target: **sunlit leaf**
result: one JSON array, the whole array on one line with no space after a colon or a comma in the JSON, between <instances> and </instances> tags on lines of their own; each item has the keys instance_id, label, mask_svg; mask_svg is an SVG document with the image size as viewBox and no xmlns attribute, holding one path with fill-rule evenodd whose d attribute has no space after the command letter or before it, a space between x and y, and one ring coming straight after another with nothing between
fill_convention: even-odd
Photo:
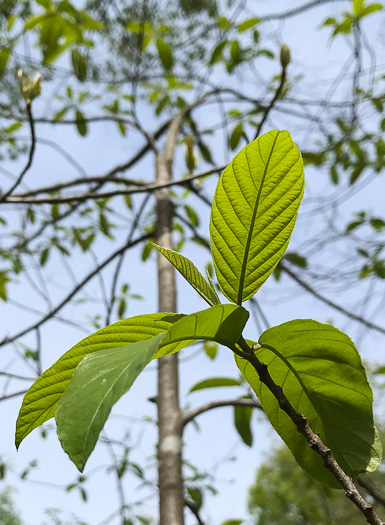
<instances>
[{"instance_id":1,"label":"sunlit leaf","mask_svg":"<svg viewBox=\"0 0 385 525\"><path fill-rule=\"evenodd\" d=\"M358 352L350 338L332 326L311 320L294 320L267 330L260 336L259 343L263 346L256 351L256 355L267 367L270 374L275 382L282 387L285 394L295 409L306 416L310 427L331 450L335 458L346 473L354 479L361 472L374 471L381 460L381 445L373 422L372 401L372 393ZM336 488L341 488L329 471L324 468L322 459L309 446L306 440L297 430L293 422L279 406L278 401L260 380L256 372L249 362L236 356L236 361L243 375L257 395L272 425L291 450L300 466L317 479Z\"/></svg>"},{"instance_id":2,"label":"sunlit leaf","mask_svg":"<svg viewBox=\"0 0 385 525\"><path fill-rule=\"evenodd\" d=\"M242 150L225 169L218 183L211 212L210 231L212 254L218 282L224 295L231 301L239 304L253 296L266 280L280 260L288 244L304 189L303 163L300 153L287 131L271 131L252 142Z\"/></svg>"}]
</instances>

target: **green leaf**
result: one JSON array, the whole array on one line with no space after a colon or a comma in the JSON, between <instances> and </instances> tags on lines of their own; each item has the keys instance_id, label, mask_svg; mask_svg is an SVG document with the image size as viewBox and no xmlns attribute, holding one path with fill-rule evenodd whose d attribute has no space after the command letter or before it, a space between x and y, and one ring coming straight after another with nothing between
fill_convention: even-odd
<instances>
[{"instance_id":1,"label":"green leaf","mask_svg":"<svg viewBox=\"0 0 385 525\"><path fill-rule=\"evenodd\" d=\"M349 337L330 325L322 324L312 320L295 320L267 330L260 336L259 344L263 346L256 351L256 355L268 368L269 373L277 384L281 385L285 394L295 409L306 416L310 427L331 450L335 458L346 473L354 479L361 472L374 471L381 461L381 447L373 421L372 404L372 393L358 352ZM290 449L301 467L318 480L336 488L340 488L333 476L324 468L322 458L312 451L304 437L299 434L294 424L284 411L280 409L277 401L270 391L260 381L256 372L248 362L236 356L236 361L243 375L257 395L271 423Z\"/></svg>"},{"instance_id":2,"label":"green leaf","mask_svg":"<svg viewBox=\"0 0 385 525\"><path fill-rule=\"evenodd\" d=\"M339 176L338 171L335 165L332 165L330 168L330 176L331 180L334 185L338 185L339 180Z\"/></svg>"},{"instance_id":3,"label":"green leaf","mask_svg":"<svg viewBox=\"0 0 385 525\"><path fill-rule=\"evenodd\" d=\"M203 497L201 489L197 487L187 487L187 491L191 498L194 502L196 506L197 510L198 510L202 507L203 503Z\"/></svg>"},{"instance_id":4,"label":"green leaf","mask_svg":"<svg viewBox=\"0 0 385 525\"><path fill-rule=\"evenodd\" d=\"M253 296L271 274L285 251L288 244L304 189L304 175L301 154L287 131L271 131L252 142L242 150L225 169L218 183L211 212L210 232L213 260L219 285L225 296L231 301L239 304Z\"/></svg>"},{"instance_id":5,"label":"green leaf","mask_svg":"<svg viewBox=\"0 0 385 525\"><path fill-rule=\"evenodd\" d=\"M77 49L73 49L71 53L71 59L73 71L76 76L80 82L84 82L87 77L87 60Z\"/></svg>"},{"instance_id":6,"label":"green leaf","mask_svg":"<svg viewBox=\"0 0 385 525\"><path fill-rule=\"evenodd\" d=\"M243 32L253 27L260 22L260 19L258 18L250 18L239 24L237 28L238 32Z\"/></svg>"},{"instance_id":7,"label":"green leaf","mask_svg":"<svg viewBox=\"0 0 385 525\"><path fill-rule=\"evenodd\" d=\"M183 206L185 207L184 208L186 213L190 221L195 227L199 227L200 221L199 222L199 217L197 213L193 207L187 204Z\"/></svg>"},{"instance_id":8,"label":"green leaf","mask_svg":"<svg viewBox=\"0 0 385 525\"><path fill-rule=\"evenodd\" d=\"M208 357L212 360L213 360L216 358L218 351L218 345L216 342L210 341L205 341L203 347L205 352Z\"/></svg>"},{"instance_id":9,"label":"green leaf","mask_svg":"<svg viewBox=\"0 0 385 525\"><path fill-rule=\"evenodd\" d=\"M217 63L222 59L223 59L223 51L229 41L225 40L216 45L212 53L211 58L209 62L209 65L213 65Z\"/></svg>"},{"instance_id":10,"label":"green leaf","mask_svg":"<svg viewBox=\"0 0 385 525\"><path fill-rule=\"evenodd\" d=\"M374 3L367 6L362 10L361 14L361 18L368 15L373 13L377 11L379 11L383 9L383 5L379 3Z\"/></svg>"},{"instance_id":11,"label":"green leaf","mask_svg":"<svg viewBox=\"0 0 385 525\"><path fill-rule=\"evenodd\" d=\"M238 380L233 378L227 377L218 377L214 378L210 378L199 382L194 385L189 391L189 393L209 388L226 387L236 386L240 386L241 384Z\"/></svg>"},{"instance_id":12,"label":"green leaf","mask_svg":"<svg viewBox=\"0 0 385 525\"><path fill-rule=\"evenodd\" d=\"M4 48L0 50L0 76L2 76L6 68L10 55L10 49L6 48Z\"/></svg>"},{"instance_id":13,"label":"green leaf","mask_svg":"<svg viewBox=\"0 0 385 525\"><path fill-rule=\"evenodd\" d=\"M248 319L249 314L244 308L229 304L217 304L208 309L183 317L168 330L161 344L160 349L154 357L157 358L174 353L198 340L207 340L214 341L225 346L231 347L236 344Z\"/></svg>"},{"instance_id":14,"label":"green leaf","mask_svg":"<svg viewBox=\"0 0 385 525\"><path fill-rule=\"evenodd\" d=\"M84 339L68 351L34 382L24 397L17 421L16 436L16 446L18 447L24 438L35 428L54 416L57 404L61 396L67 387L76 368L86 355L103 349L114 348L150 338L169 329L172 324L179 320L183 316L171 313L160 313L156 314L141 315L120 321L101 330Z\"/></svg>"},{"instance_id":15,"label":"green leaf","mask_svg":"<svg viewBox=\"0 0 385 525\"><path fill-rule=\"evenodd\" d=\"M364 170L365 166L364 164L358 164L353 170L350 175L349 184L352 185L356 182L361 175Z\"/></svg>"},{"instance_id":16,"label":"green leaf","mask_svg":"<svg viewBox=\"0 0 385 525\"><path fill-rule=\"evenodd\" d=\"M299 254L295 252L287 252L284 257L293 264L301 268L306 268L307 266L307 259Z\"/></svg>"},{"instance_id":17,"label":"green leaf","mask_svg":"<svg viewBox=\"0 0 385 525\"><path fill-rule=\"evenodd\" d=\"M358 17L360 16L363 8L364 0L353 0L353 8L354 14Z\"/></svg>"},{"instance_id":18,"label":"green leaf","mask_svg":"<svg viewBox=\"0 0 385 525\"><path fill-rule=\"evenodd\" d=\"M76 120L76 126L79 133L83 137L87 135L87 131L88 131L87 127L87 123L84 115L80 110L76 110L75 116Z\"/></svg>"},{"instance_id":19,"label":"green leaf","mask_svg":"<svg viewBox=\"0 0 385 525\"><path fill-rule=\"evenodd\" d=\"M97 441L98 437L113 406L130 387L138 375L151 360L177 351L200 339L215 340L230 347L235 345L241 334L248 317L247 310L231 305L218 305L209 309L186 316L179 320L166 333L161 333L149 339L119 347L103 349L89 354L78 365L68 386L59 400L55 414L59 438L64 449L78 468L82 470Z\"/></svg>"},{"instance_id":20,"label":"green leaf","mask_svg":"<svg viewBox=\"0 0 385 525\"><path fill-rule=\"evenodd\" d=\"M122 347L98 351L86 356L77 368L68 387L60 398L55 415L57 426L58 437L63 448L80 471L83 471L86 461L94 448L101 430L113 406L129 389L138 375L152 359L159 346L164 334L159 334L149 340L141 341Z\"/></svg>"},{"instance_id":21,"label":"green leaf","mask_svg":"<svg viewBox=\"0 0 385 525\"><path fill-rule=\"evenodd\" d=\"M68 386L76 368L83 359L88 355L95 352L118 348L130 344L152 338L161 333L166 332L160 348L154 357L159 357L173 353L200 339L207 340L215 340L227 346L234 345L240 336L249 314L245 309L231 305L217 305L209 309L188 316L187 322L179 324L186 316L170 313L162 313L142 315L120 321L101 330L84 339L67 352L34 382L24 397L16 425L16 446L19 447L20 443L32 430L53 417L59 400ZM176 330L169 330L174 325Z\"/></svg>"},{"instance_id":22,"label":"green leaf","mask_svg":"<svg viewBox=\"0 0 385 525\"><path fill-rule=\"evenodd\" d=\"M174 61L172 52L171 48L165 41L161 39L157 39L156 44L156 45L160 59L164 69L167 71L171 69L172 69Z\"/></svg>"},{"instance_id":23,"label":"green leaf","mask_svg":"<svg viewBox=\"0 0 385 525\"><path fill-rule=\"evenodd\" d=\"M208 304L212 306L221 303L214 289L210 285L192 262L186 257L177 252L162 247L155 244L155 246L167 259L189 283Z\"/></svg>"},{"instance_id":24,"label":"green leaf","mask_svg":"<svg viewBox=\"0 0 385 525\"><path fill-rule=\"evenodd\" d=\"M243 132L243 124L244 123L240 122L233 129L230 138L230 149L234 151L237 147L242 136Z\"/></svg>"},{"instance_id":25,"label":"green leaf","mask_svg":"<svg viewBox=\"0 0 385 525\"><path fill-rule=\"evenodd\" d=\"M242 440L247 446L251 447L253 442L253 437L252 433L251 428L252 407L242 406L234 406L234 423L235 427L239 434Z\"/></svg>"}]
</instances>

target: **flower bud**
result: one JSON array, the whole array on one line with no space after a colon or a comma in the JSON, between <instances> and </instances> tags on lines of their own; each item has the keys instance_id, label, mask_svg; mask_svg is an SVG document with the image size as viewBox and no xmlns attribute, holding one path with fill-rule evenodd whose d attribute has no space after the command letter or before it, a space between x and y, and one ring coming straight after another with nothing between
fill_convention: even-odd
<instances>
[{"instance_id":1,"label":"flower bud","mask_svg":"<svg viewBox=\"0 0 385 525\"><path fill-rule=\"evenodd\" d=\"M193 141L193 136L189 135L185 137L185 160L188 171L191 173L198 167L199 162L199 158L197 154L194 150Z\"/></svg>"},{"instance_id":2,"label":"flower bud","mask_svg":"<svg viewBox=\"0 0 385 525\"><path fill-rule=\"evenodd\" d=\"M38 72L33 79L29 76L24 73L22 69L18 69L18 79L20 92L27 104L30 104L33 99L40 95L41 91L41 76Z\"/></svg>"},{"instance_id":3,"label":"flower bud","mask_svg":"<svg viewBox=\"0 0 385 525\"><path fill-rule=\"evenodd\" d=\"M289 47L285 44L283 44L281 45L280 54L280 62L283 69L284 67L284 70L291 61L291 56Z\"/></svg>"}]
</instances>

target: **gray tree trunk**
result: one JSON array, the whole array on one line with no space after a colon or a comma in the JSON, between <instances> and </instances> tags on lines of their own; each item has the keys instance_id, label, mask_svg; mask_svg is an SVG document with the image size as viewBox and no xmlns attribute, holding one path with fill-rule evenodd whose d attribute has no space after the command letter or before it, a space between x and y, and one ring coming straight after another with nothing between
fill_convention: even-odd
<instances>
[{"instance_id":1,"label":"gray tree trunk","mask_svg":"<svg viewBox=\"0 0 385 525\"><path fill-rule=\"evenodd\" d=\"M158 362L158 389L157 398L159 437L158 442L158 469L160 525L184 525L184 493L182 473L182 415L179 404L178 363L178 358L175 354L161 358ZM172 266L159 252L157 256L158 280L158 307L160 312L176 312L176 295L175 272ZM172 231L173 207L168 187L156 191L157 209L156 242L167 249L172 249ZM177 117L171 121L164 152L156 154L156 182L161 184L170 181L172 177L172 168L175 146L181 118Z\"/></svg>"}]
</instances>

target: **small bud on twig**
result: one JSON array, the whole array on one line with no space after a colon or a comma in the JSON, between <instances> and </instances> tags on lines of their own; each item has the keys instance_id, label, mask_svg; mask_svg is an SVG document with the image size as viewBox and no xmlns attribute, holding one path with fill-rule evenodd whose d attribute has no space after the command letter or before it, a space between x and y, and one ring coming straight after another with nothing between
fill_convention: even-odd
<instances>
[{"instance_id":1,"label":"small bud on twig","mask_svg":"<svg viewBox=\"0 0 385 525\"><path fill-rule=\"evenodd\" d=\"M197 154L194 150L193 139L192 135L189 135L185 137L185 160L187 168L191 174L198 166L199 164L199 158Z\"/></svg>"},{"instance_id":2,"label":"small bud on twig","mask_svg":"<svg viewBox=\"0 0 385 525\"><path fill-rule=\"evenodd\" d=\"M291 61L291 56L289 47L285 44L283 44L281 45L280 56L280 62L283 69L284 67L284 70Z\"/></svg>"},{"instance_id":3,"label":"small bud on twig","mask_svg":"<svg viewBox=\"0 0 385 525\"><path fill-rule=\"evenodd\" d=\"M27 104L30 104L33 99L40 95L42 87L41 86L41 76L38 72L33 79L29 76L24 73L22 69L19 69L17 74L18 78L20 92Z\"/></svg>"}]
</instances>

